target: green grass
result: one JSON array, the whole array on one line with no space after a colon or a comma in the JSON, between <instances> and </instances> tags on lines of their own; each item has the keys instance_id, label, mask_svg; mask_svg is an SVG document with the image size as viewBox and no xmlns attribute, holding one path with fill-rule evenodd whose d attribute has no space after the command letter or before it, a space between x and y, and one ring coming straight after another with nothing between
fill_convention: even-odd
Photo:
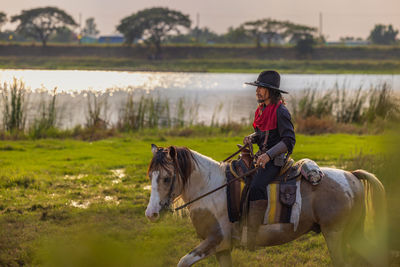
<instances>
[{"instance_id":1,"label":"green grass","mask_svg":"<svg viewBox=\"0 0 400 267\"><path fill-rule=\"evenodd\" d=\"M178 218L167 214L160 223L154 224L148 222L143 215L151 192L144 189L148 182L146 175L147 167L152 155L150 151L150 144L154 143L160 146L175 145L188 147L217 160L222 160L236 150L236 144L242 141L242 137L196 137L190 138L165 136L143 132L138 134L92 142L70 140L0 141L0 266L33 265L56 266L175 266L179 259L199 243L193 228L187 218ZM388 141L384 136L374 136L336 135L309 136L299 135L293 156L296 160L305 157L315 159L320 165L332 165L353 159L361 149L364 154L372 156L383 153L383 148ZM326 246L321 235L309 234L293 242L281 246L262 249L256 252L250 252L237 249L233 249L233 259L235 266L262 266L269 264L274 266L291 265L324 266L330 263ZM195 266L216 266L215 257L211 257ZM116 169L125 169L126 177L118 178L112 171ZM74 207L73 205L89 205L86 209Z\"/></svg>"},{"instance_id":2,"label":"green grass","mask_svg":"<svg viewBox=\"0 0 400 267\"><path fill-rule=\"evenodd\" d=\"M0 69L62 69L95 70L142 71L160 71L183 72L205 72L228 73L257 73L264 68L275 69L281 73L328 74L352 73L367 74L400 74L400 61L396 60L289 60L266 60L244 59L191 59L152 61L140 59L120 58L92 57L10 57L4 56L0 58Z\"/></svg>"}]
</instances>

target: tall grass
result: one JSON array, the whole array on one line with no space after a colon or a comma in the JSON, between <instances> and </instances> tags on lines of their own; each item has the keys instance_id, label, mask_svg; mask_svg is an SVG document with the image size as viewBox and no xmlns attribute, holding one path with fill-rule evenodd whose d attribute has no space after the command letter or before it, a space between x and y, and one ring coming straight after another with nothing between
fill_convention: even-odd
<instances>
[{"instance_id":1,"label":"tall grass","mask_svg":"<svg viewBox=\"0 0 400 267\"><path fill-rule=\"evenodd\" d=\"M386 83L365 91L361 88L353 92L340 87L336 84L334 89L320 93L315 90L307 89L299 99L293 98L293 110L295 116L300 116L304 118L313 116L319 118L331 116L339 123L358 123L373 122L376 118L389 119L393 119L398 117L399 113L399 103L394 94L392 88Z\"/></svg>"},{"instance_id":2,"label":"tall grass","mask_svg":"<svg viewBox=\"0 0 400 267\"><path fill-rule=\"evenodd\" d=\"M108 124L107 117L108 104L107 100L107 94L104 94L100 96L93 92L88 92L86 93L87 99L87 104L86 127L89 128L95 128L106 129Z\"/></svg>"},{"instance_id":3,"label":"tall grass","mask_svg":"<svg viewBox=\"0 0 400 267\"><path fill-rule=\"evenodd\" d=\"M130 93L125 103L119 112L119 118L117 124L117 129L124 131L133 131L148 128L182 128L188 126L194 126L196 123L199 110L199 104L195 101L191 103L183 97L179 98L175 104L171 107L171 103L169 99L163 99L159 96L154 97L150 95L143 95L135 102L133 93Z\"/></svg>"},{"instance_id":4,"label":"tall grass","mask_svg":"<svg viewBox=\"0 0 400 267\"><path fill-rule=\"evenodd\" d=\"M34 122L30 128L30 136L34 138L43 138L48 136L49 131L56 130L57 124L57 111L56 106L57 92L57 88L54 88L50 101L46 101L45 97L42 98L39 104L39 110L40 112L37 118L34 118Z\"/></svg>"},{"instance_id":5,"label":"tall grass","mask_svg":"<svg viewBox=\"0 0 400 267\"><path fill-rule=\"evenodd\" d=\"M394 96L392 88L386 82L379 87L370 89L369 105L364 114L364 118L369 122L372 122L379 117L385 119L395 120L399 120L400 108L398 103L398 99Z\"/></svg>"},{"instance_id":6,"label":"tall grass","mask_svg":"<svg viewBox=\"0 0 400 267\"><path fill-rule=\"evenodd\" d=\"M3 87L0 84L0 89L2 97L3 115L3 127L5 131L12 132L22 131L25 129L26 117L26 92L24 83L14 78L12 84L4 83Z\"/></svg>"},{"instance_id":7,"label":"tall grass","mask_svg":"<svg viewBox=\"0 0 400 267\"><path fill-rule=\"evenodd\" d=\"M153 128L164 127L168 128L171 126L170 107L170 103L168 99L162 101L160 97L154 98L150 96L146 96L142 95L138 101L135 101L133 93L130 93L125 103L119 112L119 118L117 124L117 128L122 131L131 131L138 130L146 128ZM180 119L181 122L183 126L183 119Z\"/></svg>"}]
</instances>

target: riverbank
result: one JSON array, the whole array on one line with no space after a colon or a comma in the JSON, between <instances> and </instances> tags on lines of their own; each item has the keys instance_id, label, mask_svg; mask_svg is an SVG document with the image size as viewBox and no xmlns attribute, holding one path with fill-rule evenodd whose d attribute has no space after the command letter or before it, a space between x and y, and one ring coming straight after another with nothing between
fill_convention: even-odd
<instances>
[{"instance_id":1,"label":"riverbank","mask_svg":"<svg viewBox=\"0 0 400 267\"><path fill-rule=\"evenodd\" d=\"M294 46L276 46L256 48L252 46L234 45L187 45L167 44L163 46L162 60L153 60L153 51L147 47L142 45L127 46L123 45L84 45L50 44L45 48L37 44L8 44L2 43L0 47L0 69L56 69L142 71L195 72L240 73L257 73L263 69L275 69L282 73L311 74L400 74L400 46L369 46L357 47L335 46L316 46L310 54L300 54Z\"/></svg>"},{"instance_id":2,"label":"riverbank","mask_svg":"<svg viewBox=\"0 0 400 267\"><path fill-rule=\"evenodd\" d=\"M225 73L258 73L263 69L274 69L284 74L400 74L400 60L267 60L245 59L179 59L152 60L125 58L99 57L32 57L0 56L0 69L41 69L64 70L104 70L127 71L149 71L172 72L202 72Z\"/></svg>"}]
</instances>

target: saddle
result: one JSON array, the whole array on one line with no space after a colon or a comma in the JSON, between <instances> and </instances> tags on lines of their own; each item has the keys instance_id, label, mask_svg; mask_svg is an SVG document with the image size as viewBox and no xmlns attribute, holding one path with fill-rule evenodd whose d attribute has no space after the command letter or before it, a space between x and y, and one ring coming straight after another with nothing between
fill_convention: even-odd
<instances>
[{"instance_id":1,"label":"saddle","mask_svg":"<svg viewBox=\"0 0 400 267\"><path fill-rule=\"evenodd\" d=\"M297 182L303 178L312 184L317 185L320 181L323 175L318 166L314 161L307 159L303 159L297 162L296 162L291 158L289 158L281 169L280 173L272 181L268 190L274 192L274 198L276 195L276 205L279 206L279 212L280 216L276 216L275 222L288 222L290 215L292 206L296 201ZM238 180L230 184L227 188L228 210L228 215L231 222L239 221L242 214L247 214L248 192L248 188L252 177L244 177L243 181ZM251 159L249 151L243 150L239 158L230 162L226 169L227 182L247 172L254 167ZM274 214L270 214L270 218L274 217Z\"/></svg>"}]
</instances>

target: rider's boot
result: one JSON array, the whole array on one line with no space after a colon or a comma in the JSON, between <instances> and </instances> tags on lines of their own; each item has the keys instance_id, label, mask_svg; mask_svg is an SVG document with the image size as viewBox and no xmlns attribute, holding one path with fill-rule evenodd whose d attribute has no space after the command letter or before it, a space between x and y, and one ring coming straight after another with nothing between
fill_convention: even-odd
<instances>
[{"instance_id":1,"label":"rider's boot","mask_svg":"<svg viewBox=\"0 0 400 267\"><path fill-rule=\"evenodd\" d=\"M259 228L262 223L264 219L265 213L267 208L268 202L267 200L257 200L255 201L250 201L249 204L249 209L247 223L248 223L247 228L247 248L252 251L255 249L256 242L256 238Z\"/></svg>"}]
</instances>

